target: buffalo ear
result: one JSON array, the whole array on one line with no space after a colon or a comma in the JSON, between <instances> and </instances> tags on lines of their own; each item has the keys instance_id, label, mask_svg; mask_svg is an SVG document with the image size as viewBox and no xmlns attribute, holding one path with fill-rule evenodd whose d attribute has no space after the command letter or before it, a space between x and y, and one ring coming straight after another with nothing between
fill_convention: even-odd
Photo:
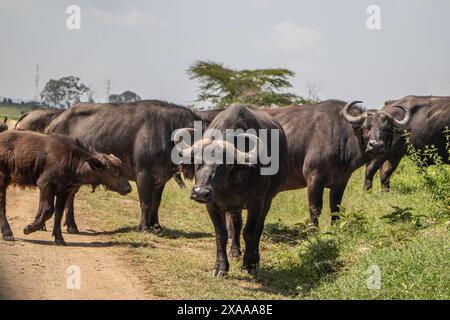
<instances>
[{"instance_id":1,"label":"buffalo ear","mask_svg":"<svg viewBox=\"0 0 450 320\"><path fill-rule=\"evenodd\" d=\"M178 169L178 172L182 173L185 179L191 180L194 179L195 175L195 165L193 164L188 164L180 163L180 164L177 169Z\"/></svg>"},{"instance_id":2,"label":"buffalo ear","mask_svg":"<svg viewBox=\"0 0 450 320\"><path fill-rule=\"evenodd\" d=\"M106 166L102 161L97 158L91 158L87 160L86 160L91 169L95 171L102 171L106 169Z\"/></svg>"},{"instance_id":3,"label":"buffalo ear","mask_svg":"<svg viewBox=\"0 0 450 320\"><path fill-rule=\"evenodd\" d=\"M8 120L8 119L7 115L6 117L5 115L4 124L6 124Z\"/></svg>"}]
</instances>

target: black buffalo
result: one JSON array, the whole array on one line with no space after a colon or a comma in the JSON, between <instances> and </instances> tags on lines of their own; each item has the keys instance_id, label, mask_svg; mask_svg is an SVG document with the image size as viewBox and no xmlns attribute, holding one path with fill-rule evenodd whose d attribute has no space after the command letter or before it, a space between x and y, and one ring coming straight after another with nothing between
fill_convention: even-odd
<instances>
[{"instance_id":1,"label":"black buffalo","mask_svg":"<svg viewBox=\"0 0 450 320\"><path fill-rule=\"evenodd\" d=\"M359 108L353 108L358 102L347 103L336 100L330 100L315 104L265 110L270 114L281 124L286 134L288 145L288 177L282 190L291 190L307 187L308 194L309 210L312 222L317 226L323 205L323 195L325 187L330 189L329 201L332 214L332 221L337 221L339 209L347 183L354 171L370 161L378 154L386 152L390 147L391 142L397 133L396 128L403 128L409 122L410 114L405 108L400 107L408 112L402 120L397 120L387 112L372 110L364 111Z\"/></svg>"},{"instance_id":2,"label":"black buffalo","mask_svg":"<svg viewBox=\"0 0 450 320\"><path fill-rule=\"evenodd\" d=\"M59 115L65 110L59 109L37 109L23 115L17 122L15 126L15 130L27 131L44 132L46 127Z\"/></svg>"},{"instance_id":3,"label":"black buffalo","mask_svg":"<svg viewBox=\"0 0 450 320\"><path fill-rule=\"evenodd\" d=\"M387 101L382 110L391 114L397 119L401 119L404 115L404 111L395 106L400 105L407 107L412 114L412 118L406 129L409 134L409 141L413 147L419 150L423 150L427 146L434 146L438 154L444 163L450 163L449 155L447 149L447 142L445 134L445 130L450 128L450 97L416 96L408 96L399 100ZM383 191L390 191L390 178L403 157L407 152L407 144L404 136L400 136L398 140L394 142L392 148L382 156L378 157L366 165L366 170L364 186L364 190L371 190L375 173L381 168L380 173L381 186ZM428 166L434 163L429 161Z\"/></svg>"},{"instance_id":4,"label":"black buffalo","mask_svg":"<svg viewBox=\"0 0 450 320\"><path fill-rule=\"evenodd\" d=\"M202 121L190 109L166 102L154 100L147 100L125 104L92 104L80 103L67 110L48 125L46 132L66 135L77 139L101 152L108 153L114 153L123 163L122 169L127 178L132 181L136 181L141 207L141 218L139 226L140 231L161 232L159 221L158 212L165 183L177 172L178 168L171 160L171 152L174 146L171 136L175 130L188 127L192 129L194 121ZM75 195L78 190L74 189L68 200L66 215L66 222L69 232L77 234L78 230L75 222L73 204Z\"/></svg>"},{"instance_id":5,"label":"black buffalo","mask_svg":"<svg viewBox=\"0 0 450 320\"><path fill-rule=\"evenodd\" d=\"M226 253L228 236L226 222L226 215L229 211L235 218L234 222L239 236L242 225L241 210L248 209L247 221L243 233L246 246L244 256L244 268L251 274L256 274L260 260L259 249L259 244L266 216L270 208L273 197L279 192L287 173L287 144L283 130L279 123L263 111L245 105L233 105L215 117L205 133L202 140L198 141L190 148L184 149L184 154L195 154L196 146L202 146L205 150L209 147L218 148L220 154L224 157L231 155L248 159L256 154L251 151L239 150L235 143L222 139L213 139L212 130L217 130L225 135L227 129L257 130L261 129L278 130L278 139L269 133L265 144L258 138L259 132L245 136L253 140L254 148L266 148L271 151L275 143L279 145L279 162L278 171L271 175L260 175L262 166L259 156L252 164L239 162L220 164L213 161L195 165L195 185L192 191L191 198L201 203L206 203L207 210L214 225L216 235L217 257L213 275L221 277L229 271L229 264ZM240 225L236 222L240 221Z\"/></svg>"}]
</instances>

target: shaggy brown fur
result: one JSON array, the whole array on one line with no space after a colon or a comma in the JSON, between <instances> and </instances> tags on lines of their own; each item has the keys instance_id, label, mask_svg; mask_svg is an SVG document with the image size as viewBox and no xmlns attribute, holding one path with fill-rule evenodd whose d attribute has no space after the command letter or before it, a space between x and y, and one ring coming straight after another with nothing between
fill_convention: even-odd
<instances>
[{"instance_id":1,"label":"shaggy brown fur","mask_svg":"<svg viewBox=\"0 0 450 320\"><path fill-rule=\"evenodd\" d=\"M40 191L40 200L38 212L34 223L26 227L23 233L27 234L39 230L55 211L55 223L53 233L58 244L65 244L61 231L61 219L67 198L74 187L92 183L102 184L114 191L124 194L131 192L131 187L126 179L122 174L120 168L122 164L116 157L96 152L65 136L51 135L30 132L9 131L0 134L0 225L4 240L13 240L13 235L6 218L5 206L6 198L6 190L8 186L13 185L21 187L38 187Z\"/></svg>"}]
</instances>

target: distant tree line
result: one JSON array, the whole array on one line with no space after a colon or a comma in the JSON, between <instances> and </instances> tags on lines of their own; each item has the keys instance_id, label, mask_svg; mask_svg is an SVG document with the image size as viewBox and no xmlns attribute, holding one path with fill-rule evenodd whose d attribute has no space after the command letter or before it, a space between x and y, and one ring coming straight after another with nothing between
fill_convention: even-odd
<instances>
[{"instance_id":1,"label":"distant tree line","mask_svg":"<svg viewBox=\"0 0 450 320\"><path fill-rule=\"evenodd\" d=\"M318 94L319 90L314 84L308 84L306 98L290 92L292 88L291 79L296 75L292 70L281 68L247 69L238 70L226 67L219 63L208 61L196 61L187 70L190 79L200 81L197 102L206 102L211 108L220 109L232 103L245 103L260 106L283 106L295 104L304 104L320 101ZM67 108L81 101L94 102L92 89L80 81L79 77L70 75L57 79L50 79L46 84L40 94L42 104L36 101L36 104L56 108ZM128 103L141 100L140 96L133 91L127 90L120 94L111 94L108 98L109 103ZM3 98L2 104L14 104L13 99Z\"/></svg>"},{"instance_id":2,"label":"distant tree line","mask_svg":"<svg viewBox=\"0 0 450 320\"><path fill-rule=\"evenodd\" d=\"M46 84L40 95L42 101L53 107L67 108L79 102L86 101L90 103L94 103L93 94L92 89L81 82L80 78L73 76L67 76L56 80L51 78ZM120 94L113 94L108 97L108 102L113 103L127 103L141 100L141 97L134 92L128 90Z\"/></svg>"},{"instance_id":3,"label":"distant tree line","mask_svg":"<svg viewBox=\"0 0 450 320\"><path fill-rule=\"evenodd\" d=\"M109 96L108 101L111 103L129 103L139 101L141 100L141 97L135 93L131 91L127 90L129 91L126 91L121 94L113 94Z\"/></svg>"},{"instance_id":4,"label":"distant tree line","mask_svg":"<svg viewBox=\"0 0 450 320\"><path fill-rule=\"evenodd\" d=\"M11 99L12 98L3 97L0 101L0 105L5 106L24 107L37 108L42 107L46 108L51 107L47 104L36 101L19 101Z\"/></svg>"}]
</instances>

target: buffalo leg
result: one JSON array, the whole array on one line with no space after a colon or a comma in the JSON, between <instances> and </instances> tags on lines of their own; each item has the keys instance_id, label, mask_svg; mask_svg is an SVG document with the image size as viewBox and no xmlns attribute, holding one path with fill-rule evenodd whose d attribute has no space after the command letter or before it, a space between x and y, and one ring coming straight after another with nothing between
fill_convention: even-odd
<instances>
[{"instance_id":1,"label":"buffalo leg","mask_svg":"<svg viewBox=\"0 0 450 320\"><path fill-rule=\"evenodd\" d=\"M331 214L331 224L336 223L339 219L339 215L340 207L343 197L344 192L347 184L347 180L345 184L334 186L330 189L329 201Z\"/></svg>"},{"instance_id":2,"label":"buffalo leg","mask_svg":"<svg viewBox=\"0 0 450 320\"><path fill-rule=\"evenodd\" d=\"M217 250L216 263L213 272L213 277L222 277L226 275L229 270L229 264L226 251L227 249L228 235L226 225L226 212L217 207L214 203L207 203L207 210L210 217L214 226Z\"/></svg>"},{"instance_id":3,"label":"buffalo leg","mask_svg":"<svg viewBox=\"0 0 450 320\"><path fill-rule=\"evenodd\" d=\"M271 200L268 200L264 203L256 203L250 206L249 205L247 219L243 234L245 243L245 250L243 260L243 267L249 274L253 275L257 275L259 267L260 258L259 249L260 239L263 231L265 218L270 208Z\"/></svg>"},{"instance_id":4,"label":"buffalo leg","mask_svg":"<svg viewBox=\"0 0 450 320\"><path fill-rule=\"evenodd\" d=\"M141 210L141 219L139 227L139 231L144 232L151 232L160 233L162 229L159 223L158 212L165 183L159 184L154 184L153 179L150 174L144 171L138 174L137 181L137 185L140 202Z\"/></svg>"},{"instance_id":5,"label":"buffalo leg","mask_svg":"<svg viewBox=\"0 0 450 320\"><path fill-rule=\"evenodd\" d=\"M318 179L314 177L308 179L307 188L309 208L309 211L312 223L317 227L319 226L319 217L322 211L323 205L323 200L324 186L322 182Z\"/></svg>"},{"instance_id":6,"label":"buffalo leg","mask_svg":"<svg viewBox=\"0 0 450 320\"><path fill-rule=\"evenodd\" d=\"M3 239L6 241L12 241L14 240L13 233L7 220L6 213L6 183L3 175L1 173L0 176L0 226L2 234Z\"/></svg>"},{"instance_id":7,"label":"buffalo leg","mask_svg":"<svg viewBox=\"0 0 450 320\"><path fill-rule=\"evenodd\" d=\"M227 212L227 226L229 238L231 238L231 249L230 253L231 257L236 258L240 258L242 254L240 244L240 237L242 229L242 211L238 210L233 212Z\"/></svg>"},{"instance_id":8,"label":"buffalo leg","mask_svg":"<svg viewBox=\"0 0 450 320\"><path fill-rule=\"evenodd\" d=\"M381 169L380 174L380 179L382 191L387 192L391 191L390 190L390 179L394 171L395 171L399 164L402 158L402 156L395 156L397 157L392 157L385 161Z\"/></svg>"},{"instance_id":9,"label":"buffalo leg","mask_svg":"<svg viewBox=\"0 0 450 320\"><path fill-rule=\"evenodd\" d=\"M382 166L386 159L385 157L380 157L373 160L369 163L366 166L365 171L364 190L367 191L371 190L373 185L373 180L374 176L376 173Z\"/></svg>"},{"instance_id":10,"label":"buffalo leg","mask_svg":"<svg viewBox=\"0 0 450 320\"><path fill-rule=\"evenodd\" d=\"M66 217L64 225L68 226L67 227L67 232L70 234L79 234L79 232L74 216L74 203L75 197L78 191L79 191L79 187L76 187L70 191L69 195L66 202L65 207Z\"/></svg>"},{"instance_id":11,"label":"buffalo leg","mask_svg":"<svg viewBox=\"0 0 450 320\"><path fill-rule=\"evenodd\" d=\"M160 183L162 184L155 185L153 189L152 196L152 202L150 214L150 225L152 229L155 233L161 233L162 229L162 228L159 223L159 209L161 202L163 191L164 191L165 183Z\"/></svg>"},{"instance_id":12,"label":"buffalo leg","mask_svg":"<svg viewBox=\"0 0 450 320\"><path fill-rule=\"evenodd\" d=\"M47 220L50 219L54 211L54 207L55 195L51 188L40 188L40 195L38 212L34 221L34 222L26 227L23 232L27 235L36 231L41 230Z\"/></svg>"},{"instance_id":13,"label":"buffalo leg","mask_svg":"<svg viewBox=\"0 0 450 320\"><path fill-rule=\"evenodd\" d=\"M55 210L54 220L53 235L55 239L55 243L58 245L66 245L66 244L62 235L61 226L62 218L67 200L70 194L70 192L65 192L67 193L62 193L57 195L56 199Z\"/></svg>"}]
</instances>

